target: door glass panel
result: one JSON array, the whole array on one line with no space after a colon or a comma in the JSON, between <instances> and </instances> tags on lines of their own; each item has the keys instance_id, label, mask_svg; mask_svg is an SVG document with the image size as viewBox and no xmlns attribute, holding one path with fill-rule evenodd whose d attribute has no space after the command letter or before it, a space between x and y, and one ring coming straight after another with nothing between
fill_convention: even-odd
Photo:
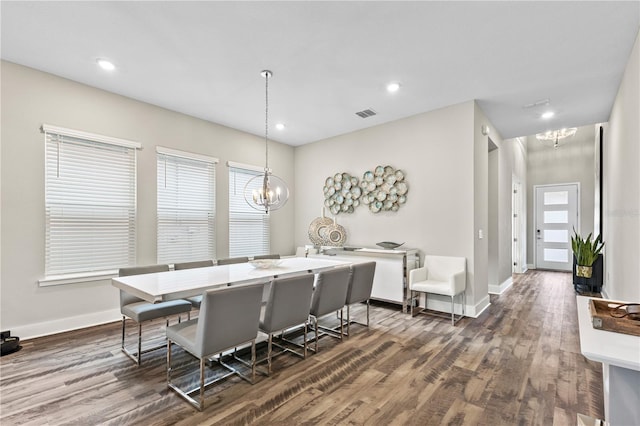
<instances>
[{"instance_id":1,"label":"door glass panel","mask_svg":"<svg viewBox=\"0 0 640 426\"><path fill-rule=\"evenodd\" d=\"M564 263L568 262L568 249L554 249L544 248L544 262L560 262Z\"/></svg>"},{"instance_id":2,"label":"door glass panel","mask_svg":"<svg viewBox=\"0 0 640 426\"><path fill-rule=\"evenodd\" d=\"M569 243L569 234L567 230L544 230L544 242L561 243Z\"/></svg>"},{"instance_id":3,"label":"door glass panel","mask_svg":"<svg viewBox=\"0 0 640 426\"><path fill-rule=\"evenodd\" d=\"M554 192L544 192L544 205L564 205L568 204L568 191L558 191Z\"/></svg>"},{"instance_id":4,"label":"door glass panel","mask_svg":"<svg viewBox=\"0 0 640 426\"><path fill-rule=\"evenodd\" d=\"M557 223L568 223L568 211L563 210L561 211L544 211L544 224Z\"/></svg>"}]
</instances>

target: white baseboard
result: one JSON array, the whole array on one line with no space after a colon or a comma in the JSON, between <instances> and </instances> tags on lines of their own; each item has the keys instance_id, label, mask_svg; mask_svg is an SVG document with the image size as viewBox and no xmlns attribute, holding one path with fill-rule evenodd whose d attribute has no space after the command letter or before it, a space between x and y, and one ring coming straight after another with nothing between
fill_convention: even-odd
<instances>
[{"instance_id":1,"label":"white baseboard","mask_svg":"<svg viewBox=\"0 0 640 426\"><path fill-rule=\"evenodd\" d=\"M507 279L502 283L498 285L494 285L490 284L488 286L488 293L491 294L495 294L499 295L501 294L513 284L513 280L512 277L510 277Z\"/></svg>"},{"instance_id":2,"label":"white baseboard","mask_svg":"<svg viewBox=\"0 0 640 426\"><path fill-rule=\"evenodd\" d=\"M451 303L449 297L443 296L429 295L428 300L428 309L449 314L451 313ZM490 306L489 296L488 295L475 305L465 304L465 316L475 318L479 316L482 312ZM461 297L457 296L454 303L454 310L456 315L462 314L462 304L460 303ZM425 305L421 299L421 306Z\"/></svg>"},{"instance_id":3,"label":"white baseboard","mask_svg":"<svg viewBox=\"0 0 640 426\"><path fill-rule=\"evenodd\" d=\"M476 318L484 312L491 305L489 296L488 293L485 297L473 306L471 307L467 306L469 314L467 315Z\"/></svg>"},{"instance_id":4,"label":"white baseboard","mask_svg":"<svg viewBox=\"0 0 640 426\"><path fill-rule=\"evenodd\" d=\"M119 309L114 309L105 311L53 320L45 322L10 327L12 335L19 336L21 340L25 340L48 335L75 330L98 325L120 320L122 316Z\"/></svg>"},{"instance_id":5,"label":"white baseboard","mask_svg":"<svg viewBox=\"0 0 640 426\"><path fill-rule=\"evenodd\" d=\"M532 264L527 264L527 269L535 270L536 269L534 265Z\"/></svg>"}]
</instances>

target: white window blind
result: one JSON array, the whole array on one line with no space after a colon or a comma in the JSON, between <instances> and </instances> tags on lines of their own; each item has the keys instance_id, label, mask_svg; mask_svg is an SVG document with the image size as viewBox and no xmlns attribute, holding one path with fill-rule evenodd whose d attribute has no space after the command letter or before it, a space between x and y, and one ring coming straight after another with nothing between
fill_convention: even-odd
<instances>
[{"instance_id":1,"label":"white window blind","mask_svg":"<svg viewBox=\"0 0 640 426\"><path fill-rule=\"evenodd\" d=\"M229 166L229 257L262 255L270 252L269 215L250 207L246 202L243 195L245 186L249 180L262 172L239 167Z\"/></svg>"},{"instance_id":2,"label":"white window blind","mask_svg":"<svg viewBox=\"0 0 640 426\"><path fill-rule=\"evenodd\" d=\"M157 258L159 263L171 263L215 259L215 164L219 161L215 158L157 147Z\"/></svg>"},{"instance_id":3,"label":"white window blind","mask_svg":"<svg viewBox=\"0 0 640 426\"><path fill-rule=\"evenodd\" d=\"M119 268L135 264L136 240L136 148L141 147L137 143L43 124L42 129L45 135L45 276L50 277L87 273L114 271Z\"/></svg>"}]
</instances>

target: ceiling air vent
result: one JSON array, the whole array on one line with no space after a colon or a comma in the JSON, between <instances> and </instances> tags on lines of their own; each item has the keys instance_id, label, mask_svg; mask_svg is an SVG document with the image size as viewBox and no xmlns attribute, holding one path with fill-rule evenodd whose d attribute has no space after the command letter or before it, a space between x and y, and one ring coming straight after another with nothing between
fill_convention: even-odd
<instances>
[{"instance_id":1,"label":"ceiling air vent","mask_svg":"<svg viewBox=\"0 0 640 426\"><path fill-rule=\"evenodd\" d=\"M370 109L365 109L365 110L357 112L355 114L362 118L367 118L373 116L377 114L374 110Z\"/></svg>"}]
</instances>

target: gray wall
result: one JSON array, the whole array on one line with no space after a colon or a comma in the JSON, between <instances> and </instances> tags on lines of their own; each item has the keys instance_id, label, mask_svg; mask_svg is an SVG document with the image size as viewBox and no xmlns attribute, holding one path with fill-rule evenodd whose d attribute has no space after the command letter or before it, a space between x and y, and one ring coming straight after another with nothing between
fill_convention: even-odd
<instances>
[{"instance_id":1,"label":"gray wall","mask_svg":"<svg viewBox=\"0 0 640 426\"><path fill-rule=\"evenodd\" d=\"M605 243L605 274L603 291L608 298L638 302L640 298L640 284L638 280L640 276L640 202L640 103L640 34L638 34L632 51L616 98L612 110L604 141L603 158L604 162L602 174L604 199L603 218L603 236Z\"/></svg>"},{"instance_id":2,"label":"gray wall","mask_svg":"<svg viewBox=\"0 0 640 426\"><path fill-rule=\"evenodd\" d=\"M2 116L1 191L2 279L1 321L3 329L10 329L21 338L89 325L119 318L118 293L108 280L87 282L49 287L39 287L38 282L44 274L44 137L38 129L43 123L137 141L144 146L138 153L138 199L137 264L156 263L156 145L213 156L220 159L217 171L217 257L225 257L228 253L228 173L225 162L229 160L260 166L264 164L264 142L263 138L133 100L11 63L1 62ZM293 254L295 249L293 231L295 198L291 198L284 208L272 214L271 250L283 254ZM270 146L270 167L288 183L294 194L294 147L272 142Z\"/></svg>"},{"instance_id":3,"label":"gray wall","mask_svg":"<svg viewBox=\"0 0 640 426\"><path fill-rule=\"evenodd\" d=\"M499 214L499 188L498 184L499 168L499 149L495 149L488 153L488 225L487 233L488 243L488 284L489 288L500 284L499 275L499 245L500 241Z\"/></svg>"},{"instance_id":4,"label":"gray wall","mask_svg":"<svg viewBox=\"0 0 640 426\"><path fill-rule=\"evenodd\" d=\"M595 125L579 127L576 134L561 144L560 148L556 149L539 141L533 136L527 137L527 234L528 238L527 251L527 264L534 265L534 213L534 185L540 185L570 183L576 182L580 183L579 195L580 199L580 214L579 218L580 226L579 232L585 236L593 230L595 163L594 151Z\"/></svg>"},{"instance_id":5,"label":"gray wall","mask_svg":"<svg viewBox=\"0 0 640 426\"><path fill-rule=\"evenodd\" d=\"M527 147L525 137L506 140L501 144L500 151L498 184L499 188L499 211L498 215L499 241L499 270L498 275L500 284L510 279L512 274L512 239L514 235L519 239L524 262L527 254L526 248L527 236L526 232L527 212L526 196L527 182ZM522 190L521 198L521 210L524 214L521 218L521 228L513 233L512 202L512 185L513 181L520 182Z\"/></svg>"},{"instance_id":6,"label":"gray wall","mask_svg":"<svg viewBox=\"0 0 640 426\"><path fill-rule=\"evenodd\" d=\"M474 179L478 161L485 161L484 167L480 173L487 179L487 138L480 133L480 124L492 125L477 110L475 102L471 101L298 147L296 151L295 172L297 188L305 188L297 193L295 241L297 245L310 244L307 233L309 223L321 214L324 199L322 190L325 179L339 172L347 172L361 178L364 171L373 169L378 165L389 165L404 170L409 184L408 202L395 213L389 212L374 214L361 205L353 214L338 214L337 221L346 228L348 235L347 245L373 246L380 241L405 242L405 246L420 249L421 253L460 256L466 257L468 270L467 307L478 312L488 306L486 262L486 246L484 255L484 275L478 275L476 269L478 254L475 244L477 231ZM485 210L488 196L484 186L484 194L478 196ZM484 147L477 160L475 145ZM486 231L486 211L481 223Z\"/></svg>"}]
</instances>

